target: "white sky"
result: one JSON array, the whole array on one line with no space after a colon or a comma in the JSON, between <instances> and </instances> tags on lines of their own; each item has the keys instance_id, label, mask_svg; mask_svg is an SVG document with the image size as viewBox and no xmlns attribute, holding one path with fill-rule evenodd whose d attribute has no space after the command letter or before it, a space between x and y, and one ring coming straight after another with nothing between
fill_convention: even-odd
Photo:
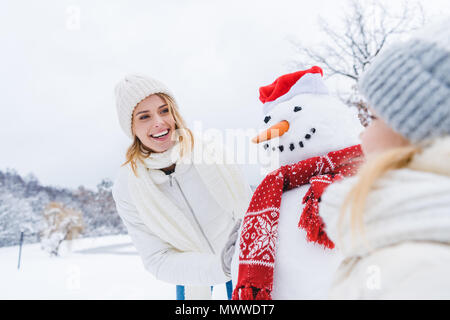
<instances>
[{"instance_id":1,"label":"white sky","mask_svg":"<svg viewBox=\"0 0 450 320\"><path fill-rule=\"evenodd\" d=\"M104 176L113 180L130 141L120 129L116 116L113 88L117 81L127 73L137 72L147 74L166 83L176 96L182 114L190 124L197 120L202 122L204 128L257 128L261 125L262 109L258 97L258 87L272 83L281 74L296 71L288 68L294 55L289 39L296 38L309 45L320 43L322 35L318 32L317 20L320 15L332 23L345 13L345 2L329 0L299 1L280 0L276 1L257 0L247 1L158 1L104 0L88 1L46 0L34 1L2 0L0 4L0 160L0 170L13 167L21 174L34 173L42 183L74 188L82 184L92 189ZM450 2L445 0L423 0L423 7L430 18L450 14ZM250 183L255 184L261 179L257 166L247 166L246 173ZM80 11L79 28L75 27L74 10ZM333 91L337 82L331 79L328 84Z\"/></svg>"}]
</instances>

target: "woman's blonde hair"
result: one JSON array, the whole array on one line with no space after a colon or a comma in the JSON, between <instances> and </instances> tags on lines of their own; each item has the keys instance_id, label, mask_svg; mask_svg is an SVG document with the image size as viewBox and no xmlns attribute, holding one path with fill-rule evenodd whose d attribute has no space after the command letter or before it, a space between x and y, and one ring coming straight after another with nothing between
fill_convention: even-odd
<instances>
[{"instance_id":1,"label":"woman's blonde hair","mask_svg":"<svg viewBox=\"0 0 450 320\"><path fill-rule=\"evenodd\" d=\"M174 136L171 138L180 142L180 158L188 154L192 151L194 144L194 138L190 129L188 129L184 120L179 113L176 103L169 95L162 93L154 93L166 102L168 106L170 114L172 115L175 121L175 129ZM136 161L142 161L151 155L152 151L144 145L134 133L134 129L132 129L134 135L134 141L128 149L126 153L126 161L121 165L124 166L129 163L135 175L137 176L136 166ZM132 117L132 128L134 120Z\"/></svg>"},{"instance_id":2,"label":"woman's blonde hair","mask_svg":"<svg viewBox=\"0 0 450 320\"><path fill-rule=\"evenodd\" d=\"M384 152L367 161L360 169L357 176L359 179L347 195L342 206L339 219L339 239L341 235L342 226L346 213L350 212L350 227L353 241L355 239L358 232L364 237L365 232L364 229L363 217L365 209L367 197L375 182L386 173L391 170L400 169L408 166L414 156L423 149L415 145L409 145L407 146L395 148Z\"/></svg>"}]
</instances>

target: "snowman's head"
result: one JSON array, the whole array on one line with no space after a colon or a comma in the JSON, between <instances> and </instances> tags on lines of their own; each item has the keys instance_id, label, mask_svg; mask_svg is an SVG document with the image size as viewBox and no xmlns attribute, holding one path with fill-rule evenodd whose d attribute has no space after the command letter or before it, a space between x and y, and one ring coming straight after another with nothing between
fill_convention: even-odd
<instances>
[{"instance_id":1,"label":"snowman's head","mask_svg":"<svg viewBox=\"0 0 450 320\"><path fill-rule=\"evenodd\" d=\"M324 89L319 93L301 93L276 101L265 115L261 121L262 126L259 135L252 140L264 149L267 156L278 161L275 167L293 163L316 156L320 156L330 152L360 143L359 137L362 127L358 119L356 111L343 104L338 98L329 95Z\"/></svg>"}]
</instances>

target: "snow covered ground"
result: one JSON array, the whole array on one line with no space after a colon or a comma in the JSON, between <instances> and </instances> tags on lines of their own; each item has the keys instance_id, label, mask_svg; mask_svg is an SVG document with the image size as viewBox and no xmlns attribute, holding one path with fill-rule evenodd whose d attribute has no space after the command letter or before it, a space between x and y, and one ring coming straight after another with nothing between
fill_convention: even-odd
<instances>
[{"instance_id":1,"label":"snow covered ground","mask_svg":"<svg viewBox=\"0 0 450 320\"><path fill-rule=\"evenodd\" d=\"M128 235L120 235L95 238L87 238L74 240L69 251L67 244L62 250L60 257L51 257L40 248L40 244L29 244L22 247L21 269L17 270L19 250L18 246L0 248L0 299L167 299L171 300L175 299L175 286L155 279L150 273L146 271ZM213 299L226 299L226 292L225 285L214 286Z\"/></svg>"}]
</instances>

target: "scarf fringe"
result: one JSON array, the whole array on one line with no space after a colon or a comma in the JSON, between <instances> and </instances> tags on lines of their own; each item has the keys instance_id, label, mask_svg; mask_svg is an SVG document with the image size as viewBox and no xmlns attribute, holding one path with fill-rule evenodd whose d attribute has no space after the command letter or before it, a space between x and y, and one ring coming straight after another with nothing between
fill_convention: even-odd
<instances>
[{"instance_id":1,"label":"scarf fringe","mask_svg":"<svg viewBox=\"0 0 450 320\"><path fill-rule=\"evenodd\" d=\"M317 213L318 202L313 196L311 191L308 191L305 195L303 202L305 206L300 218L299 222L298 227L304 229L307 233L307 240L310 242L314 242L324 246L329 249L333 249L335 246L333 242L329 239L325 231L324 232L325 225L321 217Z\"/></svg>"},{"instance_id":2,"label":"scarf fringe","mask_svg":"<svg viewBox=\"0 0 450 320\"><path fill-rule=\"evenodd\" d=\"M256 300L272 300L271 293L268 289L260 289L256 297Z\"/></svg>"},{"instance_id":3,"label":"scarf fringe","mask_svg":"<svg viewBox=\"0 0 450 320\"><path fill-rule=\"evenodd\" d=\"M270 289L264 288L260 289L252 286L246 285L245 287L235 288L232 295L232 300L272 300L271 293ZM257 292L255 296L255 294L256 290Z\"/></svg>"}]
</instances>

